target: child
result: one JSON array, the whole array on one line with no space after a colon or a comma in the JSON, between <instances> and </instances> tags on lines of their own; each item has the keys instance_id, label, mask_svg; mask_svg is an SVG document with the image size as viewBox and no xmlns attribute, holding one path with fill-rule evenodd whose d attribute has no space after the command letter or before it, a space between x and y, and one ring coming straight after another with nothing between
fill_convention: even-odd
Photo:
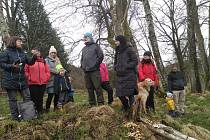
<instances>
[{"instance_id":1,"label":"child","mask_svg":"<svg viewBox=\"0 0 210 140\"><path fill-rule=\"evenodd\" d=\"M169 92L167 92L166 102L167 106L168 114L173 117L176 117L175 111L175 107L173 98L173 94Z\"/></svg>"},{"instance_id":2,"label":"child","mask_svg":"<svg viewBox=\"0 0 210 140\"><path fill-rule=\"evenodd\" d=\"M61 112L62 111L62 107L65 103L66 101L70 101L65 99L69 97L66 96L68 96L68 92L72 91L70 82L68 77L67 77L65 69L63 68L61 64L57 64L59 65L56 65L56 69L59 74L56 76L54 80L55 80L55 90L59 95L58 104L58 108Z\"/></svg>"}]
</instances>

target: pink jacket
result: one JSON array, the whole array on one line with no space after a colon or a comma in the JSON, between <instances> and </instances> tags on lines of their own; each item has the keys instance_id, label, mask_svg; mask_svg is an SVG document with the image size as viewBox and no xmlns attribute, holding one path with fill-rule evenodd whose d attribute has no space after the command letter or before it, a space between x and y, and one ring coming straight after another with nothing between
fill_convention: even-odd
<instances>
[{"instance_id":1,"label":"pink jacket","mask_svg":"<svg viewBox=\"0 0 210 140\"><path fill-rule=\"evenodd\" d=\"M102 81L102 82L109 81L108 69L107 68L105 63L101 63L100 66L100 73Z\"/></svg>"}]
</instances>

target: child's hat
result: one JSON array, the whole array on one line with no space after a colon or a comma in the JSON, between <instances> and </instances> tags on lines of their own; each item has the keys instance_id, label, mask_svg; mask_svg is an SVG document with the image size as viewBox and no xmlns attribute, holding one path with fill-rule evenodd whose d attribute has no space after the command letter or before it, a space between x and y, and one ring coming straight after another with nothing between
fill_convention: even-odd
<instances>
[{"instance_id":1,"label":"child's hat","mask_svg":"<svg viewBox=\"0 0 210 140\"><path fill-rule=\"evenodd\" d=\"M59 65L56 65L56 71L59 72L62 70L60 69L64 69L62 65L61 64L57 64Z\"/></svg>"},{"instance_id":2,"label":"child's hat","mask_svg":"<svg viewBox=\"0 0 210 140\"><path fill-rule=\"evenodd\" d=\"M174 95L170 92L168 92L166 93L167 97L172 98L173 96Z\"/></svg>"}]
</instances>

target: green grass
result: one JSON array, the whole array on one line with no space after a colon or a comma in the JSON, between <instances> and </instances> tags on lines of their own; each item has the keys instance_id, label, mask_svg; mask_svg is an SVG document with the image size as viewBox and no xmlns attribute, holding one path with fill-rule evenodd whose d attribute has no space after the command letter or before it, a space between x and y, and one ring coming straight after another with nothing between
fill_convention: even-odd
<instances>
[{"instance_id":1,"label":"green grass","mask_svg":"<svg viewBox=\"0 0 210 140\"><path fill-rule=\"evenodd\" d=\"M7 116L5 115L9 114L9 110L7 96L6 95L2 95L1 97L0 95L0 116Z\"/></svg>"}]
</instances>

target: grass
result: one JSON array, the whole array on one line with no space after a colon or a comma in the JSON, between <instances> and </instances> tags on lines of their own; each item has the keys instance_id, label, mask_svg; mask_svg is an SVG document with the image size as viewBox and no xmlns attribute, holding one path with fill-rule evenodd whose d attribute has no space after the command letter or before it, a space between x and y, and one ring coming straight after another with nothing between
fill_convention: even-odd
<instances>
[{"instance_id":1,"label":"grass","mask_svg":"<svg viewBox=\"0 0 210 140\"><path fill-rule=\"evenodd\" d=\"M191 94L186 95L186 115L174 119L181 125L192 124L200 126L210 130L210 94L199 95ZM82 90L76 90L74 97L76 107L70 113L66 114L51 111L47 114L45 114L38 119L33 120L29 121L26 121L19 123L19 128L21 125L22 129L27 129L33 126L41 125L47 121L57 121L57 119L63 116L62 120L63 119L68 122L75 123L81 121L77 119L81 119L89 107L88 106L88 99L87 92ZM123 127L122 123L124 122L123 118L124 114L118 110L121 108L118 106L114 106L113 108L118 116L115 120L115 125L117 124L116 134L108 138L111 139L130 139L125 137L128 133L128 129ZM67 131L72 131L77 139L85 138L84 136L90 137L89 132L90 126L86 122L82 121L78 124L75 125L81 126L76 129ZM161 98L156 98L156 114L151 115L153 119L164 119L166 112L166 107L164 106L165 100ZM9 110L8 105L7 96L0 96L0 116L6 116L9 114ZM9 119L5 121L0 121L0 126L8 127L8 129L0 130L0 137L5 134L9 132L10 128L16 128L17 123ZM51 135L51 138L59 139L60 137L64 137L66 129L64 130L55 130L55 134ZM107 105L107 94L108 93L104 92L105 101ZM179 126L175 124L172 126L179 130ZM46 100L47 96L46 94L43 100ZM51 124L53 128L55 124ZM30 130L28 133L32 133Z\"/></svg>"}]
</instances>

